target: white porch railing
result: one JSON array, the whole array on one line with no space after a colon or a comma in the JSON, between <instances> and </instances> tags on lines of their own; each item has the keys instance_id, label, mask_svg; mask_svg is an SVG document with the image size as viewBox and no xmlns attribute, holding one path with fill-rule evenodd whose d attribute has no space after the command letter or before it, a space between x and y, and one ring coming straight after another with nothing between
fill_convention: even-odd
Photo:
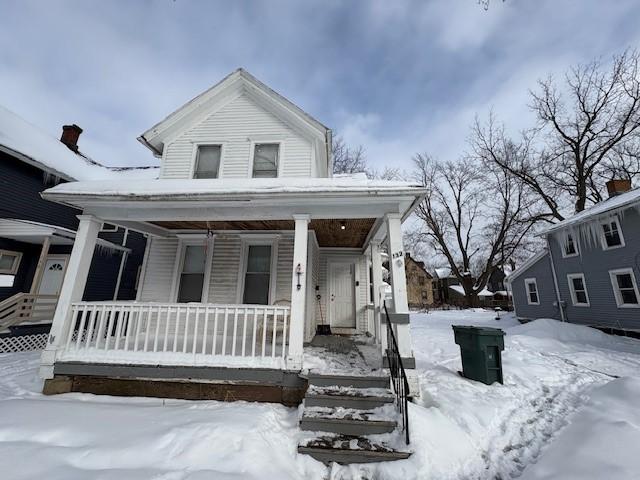
<instances>
[{"instance_id":1,"label":"white porch railing","mask_svg":"<svg viewBox=\"0 0 640 480\"><path fill-rule=\"evenodd\" d=\"M43 295L24 293L18 293L0 303L0 331L11 326L29 322L37 322L52 321L58 300L58 295Z\"/></svg>"},{"instance_id":2,"label":"white porch railing","mask_svg":"<svg viewBox=\"0 0 640 480\"><path fill-rule=\"evenodd\" d=\"M72 304L69 328L59 348L58 359L65 361L81 361L107 363L206 366L235 366L285 368L289 341L288 336L289 306L189 304L177 304L122 302L82 302Z\"/></svg>"}]
</instances>

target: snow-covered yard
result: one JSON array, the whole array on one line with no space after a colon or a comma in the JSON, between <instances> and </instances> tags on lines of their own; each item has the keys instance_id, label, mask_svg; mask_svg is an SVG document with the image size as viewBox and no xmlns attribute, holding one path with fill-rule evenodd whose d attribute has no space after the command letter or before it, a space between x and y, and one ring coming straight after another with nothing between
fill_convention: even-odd
<instances>
[{"instance_id":1,"label":"snow-covered yard","mask_svg":"<svg viewBox=\"0 0 640 480\"><path fill-rule=\"evenodd\" d=\"M640 465L637 447L640 442L640 341L609 336L593 330L545 320L522 326L507 316L497 323L491 311L447 311L412 316L413 343L421 382L421 396L410 409L413 456L409 460L379 465L326 468L308 457L296 454L298 411L277 405L121 398L74 394L46 397L39 394L42 382L36 377L38 354L31 353L0 355L0 459L3 479L173 479L355 478L504 479L520 475L526 479L637 479ZM455 372L461 368L458 346L453 342L452 324L496 325L506 330L504 358L505 385L488 386L463 379Z\"/></svg>"}]
</instances>

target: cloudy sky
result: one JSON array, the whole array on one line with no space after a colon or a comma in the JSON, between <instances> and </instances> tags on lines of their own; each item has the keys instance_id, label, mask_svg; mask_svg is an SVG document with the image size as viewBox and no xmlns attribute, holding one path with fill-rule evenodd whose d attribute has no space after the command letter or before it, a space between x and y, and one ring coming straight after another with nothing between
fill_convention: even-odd
<instances>
[{"instance_id":1,"label":"cloudy sky","mask_svg":"<svg viewBox=\"0 0 640 480\"><path fill-rule=\"evenodd\" d=\"M413 153L427 151L441 158L454 158L464 150L468 127L475 114L486 115L491 108L514 131L531 123L526 91L543 75L562 72L568 65L618 53L628 47L640 47L640 0L494 0L487 12L473 0L371 1L358 0L276 1L226 1L182 0L124 1L0 0L0 103L57 137L63 123L78 123L84 130L80 147L96 159L110 165L141 165L157 161L135 140L139 134L240 65L342 135L349 144L364 144L371 162L380 169L385 164L408 167Z\"/></svg>"}]
</instances>

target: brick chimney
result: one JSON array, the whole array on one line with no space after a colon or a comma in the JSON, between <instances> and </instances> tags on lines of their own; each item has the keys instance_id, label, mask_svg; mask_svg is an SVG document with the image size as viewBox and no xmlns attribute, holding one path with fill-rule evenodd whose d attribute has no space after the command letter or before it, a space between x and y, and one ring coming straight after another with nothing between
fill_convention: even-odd
<instances>
[{"instance_id":1,"label":"brick chimney","mask_svg":"<svg viewBox=\"0 0 640 480\"><path fill-rule=\"evenodd\" d=\"M64 125L62 135L60 141L64 144L71 150L77 153L78 151L78 142L80 135L83 131L78 125L75 124L71 125Z\"/></svg>"},{"instance_id":2,"label":"brick chimney","mask_svg":"<svg viewBox=\"0 0 640 480\"><path fill-rule=\"evenodd\" d=\"M607 182L606 185L609 197L611 198L631 190L631 179L614 179Z\"/></svg>"}]
</instances>

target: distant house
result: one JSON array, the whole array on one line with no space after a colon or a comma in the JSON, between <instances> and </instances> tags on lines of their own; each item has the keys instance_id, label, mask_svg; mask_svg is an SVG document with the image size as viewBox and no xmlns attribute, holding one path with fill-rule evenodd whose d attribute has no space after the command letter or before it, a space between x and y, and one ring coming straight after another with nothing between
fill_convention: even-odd
<instances>
[{"instance_id":1,"label":"distant house","mask_svg":"<svg viewBox=\"0 0 640 480\"><path fill-rule=\"evenodd\" d=\"M65 126L60 141L49 136L14 113L0 106L0 334L7 335L7 329L16 329L28 324L51 322L79 223L77 216L83 212L79 209L42 200L40 194L43 190L66 181L148 177L157 176L157 169L109 169L85 156L79 151L77 142L82 130L76 125ZM104 224L100 234L99 249L94 255L83 298L89 300L135 299L137 271L142 262L146 240L142 235L110 224Z\"/></svg>"},{"instance_id":2,"label":"distant house","mask_svg":"<svg viewBox=\"0 0 640 480\"><path fill-rule=\"evenodd\" d=\"M531 258L508 277L516 313L519 319L553 318L574 323L618 330L640 331L640 293L638 287L640 275L640 189L630 190L631 182L624 180L615 180L607 183L609 198L551 227L543 233L548 247Z\"/></svg>"},{"instance_id":3,"label":"distant house","mask_svg":"<svg viewBox=\"0 0 640 480\"><path fill-rule=\"evenodd\" d=\"M451 303L451 295L449 287L453 285L459 285L458 279L452 273L450 267L441 267L435 269L435 273L433 281L433 294L435 303L439 305L446 305Z\"/></svg>"},{"instance_id":4,"label":"distant house","mask_svg":"<svg viewBox=\"0 0 640 480\"><path fill-rule=\"evenodd\" d=\"M407 295L410 308L424 308L433 305L434 301L433 294L433 277L427 271L423 262L417 260L411 257L409 251L405 255L405 266L407 286Z\"/></svg>"}]
</instances>

